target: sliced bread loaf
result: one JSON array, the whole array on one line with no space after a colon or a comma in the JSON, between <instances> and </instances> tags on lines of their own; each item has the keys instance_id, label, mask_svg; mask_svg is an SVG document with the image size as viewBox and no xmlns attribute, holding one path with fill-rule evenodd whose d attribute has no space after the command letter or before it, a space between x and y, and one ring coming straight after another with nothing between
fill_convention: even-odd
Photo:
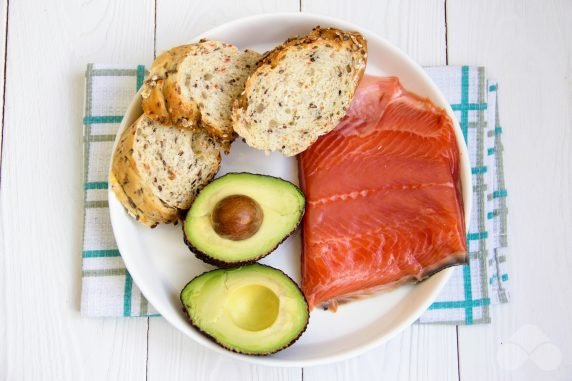
<instances>
[{"instance_id":1,"label":"sliced bread loaf","mask_svg":"<svg viewBox=\"0 0 572 381\"><path fill-rule=\"evenodd\" d=\"M332 130L345 114L365 69L367 58L367 42L361 34L354 32L345 32L338 29L316 27L308 36L292 38L268 53L259 62L257 68L246 82L244 91L234 103L233 110L233 128L251 147L268 151L279 151L288 156L293 156L305 150L320 136Z\"/></svg>"},{"instance_id":2,"label":"sliced bread loaf","mask_svg":"<svg viewBox=\"0 0 572 381\"><path fill-rule=\"evenodd\" d=\"M145 83L142 93L142 106L146 115L159 123L193 128L199 123L210 135L222 141L231 141L233 137L231 114L232 110L232 102L241 92L247 77L253 72L260 55L251 50L240 51L233 45L217 41L202 40L197 43L174 48L160 55L152 65L149 76Z\"/></svg>"},{"instance_id":3,"label":"sliced bread loaf","mask_svg":"<svg viewBox=\"0 0 572 381\"><path fill-rule=\"evenodd\" d=\"M202 130L194 131L161 125L143 115L123 133L114 154L110 179L111 186L118 198L130 215L146 225L153 226L159 223L170 223L178 220L180 212L189 208L196 195L216 174L220 165L220 145Z\"/></svg>"}]
</instances>

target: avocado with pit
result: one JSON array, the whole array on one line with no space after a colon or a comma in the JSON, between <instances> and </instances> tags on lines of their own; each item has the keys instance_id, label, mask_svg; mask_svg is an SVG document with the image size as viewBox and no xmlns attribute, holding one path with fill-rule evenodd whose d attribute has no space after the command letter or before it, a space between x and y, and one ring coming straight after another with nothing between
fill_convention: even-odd
<instances>
[{"instance_id":1,"label":"avocado with pit","mask_svg":"<svg viewBox=\"0 0 572 381\"><path fill-rule=\"evenodd\" d=\"M236 268L227 269L221 268L204 273L191 280L182 290L180 298L191 324L208 337L223 347L235 352L254 355L268 355L283 349L294 343L306 329L309 318L308 305L302 292L296 283L280 270L256 263Z\"/></svg>"},{"instance_id":2,"label":"avocado with pit","mask_svg":"<svg viewBox=\"0 0 572 381\"><path fill-rule=\"evenodd\" d=\"M305 199L301 190L290 182L274 177L248 173L229 173L215 180L201 190L187 214L183 228L186 243L196 256L207 263L222 267L235 267L254 262L269 254L297 228L303 216L305 205Z\"/></svg>"}]
</instances>

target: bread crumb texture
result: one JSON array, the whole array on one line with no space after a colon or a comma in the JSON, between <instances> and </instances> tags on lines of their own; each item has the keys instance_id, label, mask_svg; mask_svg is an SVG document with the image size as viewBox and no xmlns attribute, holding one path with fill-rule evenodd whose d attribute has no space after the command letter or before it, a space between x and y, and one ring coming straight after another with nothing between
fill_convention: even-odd
<instances>
[{"instance_id":1,"label":"bread crumb texture","mask_svg":"<svg viewBox=\"0 0 572 381\"><path fill-rule=\"evenodd\" d=\"M367 42L361 34L354 32L345 32L338 29L315 27L308 36L292 38L273 50L265 54L258 64L257 68L246 81L245 90L233 106L233 128L250 146L264 151L279 151L288 156L293 156L305 150L320 136L334 129L346 112L365 69L367 58Z\"/></svg>"},{"instance_id":2,"label":"bread crumb texture","mask_svg":"<svg viewBox=\"0 0 572 381\"><path fill-rule=\"evenodd\" d=\"M197 43L176 47L163 53L154 61L142 92L142 105L145 115L158 123L192 129L202 128L210 135L223 143L232 141L234 137L231 117L233 100L240 94L248 77L255 69L261 55L251 50L241 51L233 45L217 41L202 40Z\"/></svg>"},{"instance_id":3,"label":"bread crumb texture","mask_svg":"<svg viewBox=\"0 0 572 381\"><path fill-rule=\"evenodd\" d=\"M178 221L181 212L189 208L196 195L217 173L220 165L220 145L204 131L200 130L181 129L173 126L164 126L142 115L135 123L125 130L120 139L113 158L110 182L113 190L128 213L142 223L152 227L159 223L170 223Z\"/></svg>"}]
</instances>

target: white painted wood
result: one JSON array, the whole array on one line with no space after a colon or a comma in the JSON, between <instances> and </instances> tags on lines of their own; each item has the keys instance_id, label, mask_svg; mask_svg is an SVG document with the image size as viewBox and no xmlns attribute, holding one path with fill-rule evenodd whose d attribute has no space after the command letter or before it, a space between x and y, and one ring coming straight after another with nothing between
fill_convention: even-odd
<instances>
[{"instance_id":1,"label":"white painted wood","mask_svg":"<svg viewBox=\"0 0 572 381\"><path fill-rule=\"evenodd\" d=\"M32 0L10 1L9 18L9 32L3 162L0 201L1 240L0 247L0 380L82 380L145 379L147 319L87 319L78 316L81 268L81 241L83 214L82 167L82 151L83 77L87 62L143 62L153 57L153 2L149 0L81 2L65 1L40 3Z\"/></svg>"},{"instance_id":2,"label":"white painted wood","mask_svg":"<svg viewBox=\"0 0 572 381\"><path fill-rule=\"evenodd\" d=\"M253 379L270 380L301 380L301 369L285 369L256 366L222 356L200 346L176 330L161 318L150 319L149 339L148 380L231 380L249 380ZM220 0L213 0L206 2L193 2L182 8L177 0L162 0L157 3L157 54L179 44L188 43L190 38L204 31L226 22L250 15L273 12L298 12L300 3L296 0L280 1L251 0L238 2L227 2Z\"/></svg>"},{"instance_id":3,"label":"white painted wood","mask_svg":"<svg viewBox=\"0 0 572 381\"><path fill-rule=\"evenodd\" d=\"M527 380L569 380L572 376L572 284L571 280L572 224L571 184L572 168L572 1L479 1L448 1L449 59L450 64L468 63L486 65L490 77L498 79L501 122L504 127L505 165L509 199L510 255L509 259L512 299L509 304L492 308L493 325L480 327L459 327L461 380L497 380L504 379ZM510 342L515 341L532 352L540 367L530 359L515 370L505 369L512 364L516 366L522 351ZM538 330L543 332L551 346L536 347ZM550 372L541 368L559 363L558 367ZM522 338L512 337L521 328Z\"/></svg>"},{"instance_id":4,"label":"white painted wood","mask_svg":"<svg viewBox=\"0 0 572 381\"><path fill-rule=\"evenodd\" d=\"M157 4L157 41L156 51L159 53L172 47L190 42L194 36L224 23L237 19L258 14L281 12L299 12L299 0L250 0L236 1L214 0L187 2L183 8L178 0L159 0Z\"/></svg>"},{"instance_id":5,"label":"white painted wood","mask_svg":"<svg viewBox=\"0 0 572 381\"><path fill-rule=\"evenodd\" d=\"M0 68L4 68L6 33L7 7L7 0L0 0ZM4 87L5 79L3 75L0 84L1 87L0 92L0 170L2 163L2 138L3 124L1 124L3 113ZM0 309L0 343L3 343L6 336L6 317L2 309ZM6 345L0 344L0 369L6 369L7 353ZM5 284L4 269L3 258L3 253L0 248L0 264L3 264L0 268L0 285ZM0 208L0 242L4 242L3 233L1 213L1 206ZM0 172L0 190L1 188L1 170ZM4 300L0 299L0 303ZM2 304L0 304L0 308L2 308ZM0 295L4 295L1 292Z\"/></svg>"},{"instance_id":6,"label":"white painted wood","mask_svg":"<svg viewBox=\"0 0 572 381\"><path fill-rule=\"evenodd\" d=\"M40 3L28 0L10 2L6 101L0 203L0 379L17 380L145 379L240 379L301 380L301 369L260 368L214 354L182 336L161 318L151 319L147 343L147 319L84 319L79 316L80 267L82 206L81 125L83 95L83 73L87 62L118 63L151 63L154 50L154 1L148 0ZM507 305L493 308L492 326L459 327L460 371L462 380L503 379L568 379L572 373L572 308L571 260L572 242L572 206L570 201L572 102L572 3L567 0L536 2L529 0L482 1L459 0L447 2L448 48L450 64L483 64L500 83L500 108L504 130L506 175L509 189L512 301ZM304 369L305 380L376 379L457 379L457 340L454 327L414 326L392 341L355 359L328 366ZM445 64L445 26L443 1L394 0L347 2L340 0L303 0L303 11L325 14L357 23L385 37L423 65ZM298 10L298 1L261 0L192 2L183 7L174 0L157 0L157 52L186 41L190 37L226 21L255 13ZM518 353L507 351L512 335L523 327L526 337L533 337L535 328L543 332L553 351L549 359L563 358L555 371L542 370L530 360L514 371L504 369L508 363L497 360L498 351L514 363ZM3 57L6 0L0 0L0 67ZM550 365L536 352L541 364Z\"/></svg>"},{"instance_id":7,"label":"white painted wood","mask_svg":"<svg viewBox=\"0 0 572 381\"><path fill-rule=\"evenodd\" d=\"M385 38L408 54L412 58L422 65L444 65L446 61L445 48L445 13L443 0L429 0L425 1L411 0L402 1L390 0L364 0L356 1L334 0L302 0L302 12L316 13L333 17L352 22L370 30Z\"/></svg>"},{"instance_id":8,"label":"white painted wood","mask_svg":"<svg viewBox=\"0 0 572 381\"><path fill-rule=\"evenodd\" d=\"M304 369L304 380L339 380L343 379L362 380L385 379L422 380L457 380L457 353L456 330L454 326L430 326L423 325L412 327L386 344L357 358L329 366ZM355 2L322 0L302 0L302 12L319 13L346 20L360 25L384 37L403 50L419 63L425 65L441 65L446 63L445 46L445 14L443 1L361 1L357 7Z\"/></svg>"},{"instance_id":9,"label":"white painted wood","mask_svg":"<svg viewBox=\"0 0 572 381\"><path fill-rule=\"evenodd\" d=\"M149 344L148 381L177 380L222 380L245 381L250 380L287 381L301 380L302 372L301 368L277 368L254 365L218 354L196 343L182 334L162 318L150 318Z\"/></svg>"},{"instance_id":10,"label":"white painted wood","mask_svg":"<svg viewBox=\"0 0 572 381\"><path fill-rule=\"evenodd\" d=\"M5 56L6 30L6 25L8 6L7 0L0 0L0 70L4 70ZM4 77L2 74L2 81L0 81L0 168L2 161L2 134L3 126L1 122L3 114L4 87Z\"/></svg>"},{"instance_id":11,"label":"white painted wood","mask_svg":"<svg viewBox=\"0 0 572 381\"><path fill-rule=\"evenodd\" d=\"M414 325L399 336L382 346L356 358L329 365L308 368L304 369L304 381L325 380L331 381L352 380L453 380L457 380L458 373L457 364L456 331L454 326L436 326Z\"/></svg>"}]
</instances>

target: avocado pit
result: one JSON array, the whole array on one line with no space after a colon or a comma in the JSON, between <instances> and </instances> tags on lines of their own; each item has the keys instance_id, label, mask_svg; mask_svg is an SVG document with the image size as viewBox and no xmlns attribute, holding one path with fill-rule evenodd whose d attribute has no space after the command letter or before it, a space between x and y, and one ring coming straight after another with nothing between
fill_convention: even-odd
<instances>
[{"instance_id":1,"label":"avocado pit","mask_svg":"<svg viewBox=\"0 0 572 381\"><path fill-rule=\"evenodd\" d=\"M300 222L304 212L305 200L303 193L294 184L275 177L246 173L228 173L210 183L199 192L186 216L183 229L185 243L198 258L207 263L226 268L235 267L255 262L269 254L282 242L295 231Z\"/></svg>"},{"instance_id":2,"label":"avocado pit","mask_svg":"<svg viewBox=\"0 0 572 381\"><path fill-rule=\"evenodd\" d=\"M211 221L214 231L220 236L227 239L235 241L239 241L247 239L253 236L260 228L262 224L264 216L262 209L258 203L253 199L244 195L232 195L224 198L217 203L214 208L211 217Z\"/></svg>"}]
</instances>

